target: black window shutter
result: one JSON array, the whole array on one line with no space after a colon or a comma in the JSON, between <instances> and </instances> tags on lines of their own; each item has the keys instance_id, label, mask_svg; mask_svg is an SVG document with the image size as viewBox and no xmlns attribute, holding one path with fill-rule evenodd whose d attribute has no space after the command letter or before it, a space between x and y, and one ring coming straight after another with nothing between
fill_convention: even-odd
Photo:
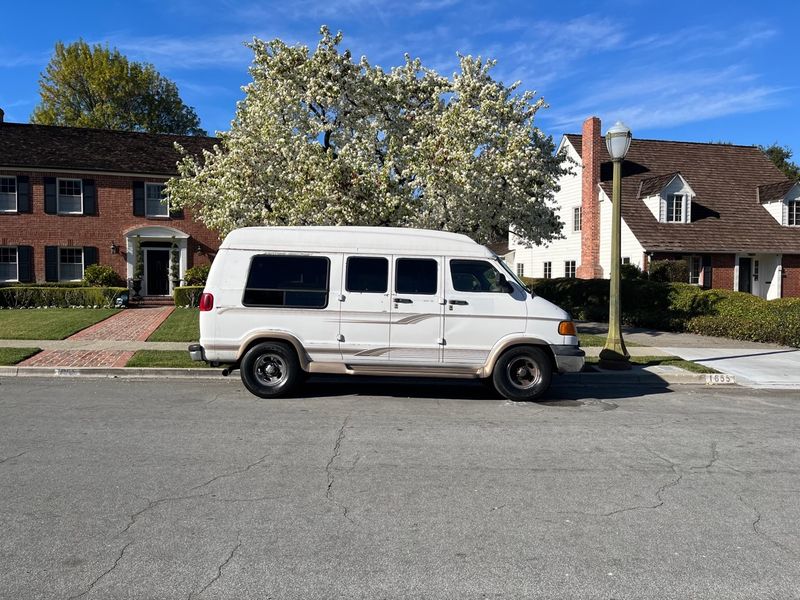
<instances>
[{"instance_id":1,"label":"black window shutter","mask_svg":"<svg viewBox=\"0 0 800 600\"><path fill-rule=\"evenodd\" d=\"M94 180L88 179L83 179L83 215L93 215L97 214L96 205L96 189Z\"/></svg>"},{"instance_id":2,"label":"black window shutter","mask_svg":"<svg viewBox=\"0 0 800 600\"><path fill-rule=\"evenodd\" d=\"M18 271L18 280L21 282L34 282L33 255L33 248L30 246L18 246L17 249Z\"/></svg>"},{"instance_id":3,"label":"black window shutter","mask_svg":"<svg viewBox=\"0 0 800 600\"><path fill-rule=\"evenodd\" d=\"M145 199L144 182L133 182L133 212L134 216L145 217Z\"/></svg>"},{"instance_id":4,"label":"black window shutter","mask_svg":"<svg viewBox=\"0 0 800 600\"><path fill-rule=\"evenodd\" d=\"M95 264L98 264L98 251L97 247L84 246L83 249L83 254L84 268L88 267Z\"/></svg>"},{"instance_id":5,"label":"black window shutter","mask_svg":"<svg viewBox=\"0 0 800 600\"><path fill-rule=\"evenodd\" d=\"M17 211L20 213L28 213L32 212L30 192L30 187L29 178L26 176L17 176Z\"/></svg>"},{"instance_id":6,"label":"black window shutter","mask_svg":"<svg viewBox=\"0 0 800 600\"><path fill-rule=\"evenodd\" d=\"M58 282L58 274L59 248L56 246L45 246L45 280L48 282Z\"/></svg>"},{"instance_id":7,"label":"black window shutter","mask_svg":"<svg viewBox=\"0 0 800 600\"><path fill-rule=\"evenodd\" d=\"M173 209L171 207L169 213L171 218L176 219L183 219L184 217L184 213L183 209L177 208Z\"/></svg>"},{"instance_id":8,"label":"black window shutter","mask_svg":"<svg viewBox=\"0 0 800 600\"><path fill-rule=\"evenodd\" d=\"M711 255L705 255L702 257L703 279L703 287L707 289L712 288L712 270Z\"/></svg>"},{"instance_id":9,"label":"black window shutter","mask_svg":"<svg viewBox=\"0 0 800 600\"><path fill-rule=\"evenodd\" d=\"M44 203L45 213L50 214L57 214L57 186L55 178L44 178L44 196L45 198Z\"/></svg>"}]
</instances>

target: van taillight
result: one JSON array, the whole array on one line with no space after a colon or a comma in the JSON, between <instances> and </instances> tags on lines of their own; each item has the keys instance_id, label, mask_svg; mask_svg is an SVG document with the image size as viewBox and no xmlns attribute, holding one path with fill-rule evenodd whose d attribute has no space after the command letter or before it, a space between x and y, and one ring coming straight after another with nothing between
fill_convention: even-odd
<instances>
[{"instance_id":1,"label":"van taillight","mask_svg":"<svg viewBox=\"0 0 800 600\"><path fill-rule=\"evenodd\" d=\"M202 293L199 302L199 311L209 311L213 309L214 301L213 295L210 293Z\"/></svg>"}]
</instances>

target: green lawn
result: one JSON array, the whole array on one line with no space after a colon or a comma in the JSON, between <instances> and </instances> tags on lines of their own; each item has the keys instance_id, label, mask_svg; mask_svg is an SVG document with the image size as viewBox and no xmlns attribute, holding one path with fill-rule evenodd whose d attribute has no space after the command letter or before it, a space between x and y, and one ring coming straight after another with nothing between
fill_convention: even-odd
<instances>
[{"instance_id":1,"label":"green lawn","mask_svg":"<svg viewBox=\"0 0 800 600\"><path fill-rule=\"evenodd\" d=\"M202 361L192 361L189 355L188 351L168 351L146 350L141 350L136 352L126 365L126 367L146 367L169 368L209 368L208 364Z\"/></svg>"},{"instance_id":2,"label":"green lawn","mask_svg":"<svg viewBox=\"0 0 800 600\"><path fill-rule=\"evenodd\" d=\"M14 365L38 353L41 350L38 348L0 348L0 366L9 366Z\"/></svg>"},{"instance_id":3,"label":"green lawn","mask_svg":"<svg viewBox=\"0 0 800 600\"><path fill-rule=\"evenodd\" d=\"M604 347L607 337L606 335L601 335L582 333L578 332L578 336L581 347ZM625 346L636 347L640 347L641 344L625 341Z\"/></svg>"},{"instance_id":4,"label":"green lawn","mask_svg":"<svg viewBox=\"0 0 800 600\"><path fill-rule=\"evenodd\" d=\"M700 364L674 357L652 356L632 356L629 361L633 364L643 366L675 366L692 372L704 374L709 373L718 373L718 371ZM596 365L599 361L599 357L586 357L585 361L587 365Z\"/></svg>"},{"instance_id":5,"label":"green lawn","mask_svg":"<svg viewBox=\"0 0 800 600\"><path fill-rule=\"evenodd\" d=\"M196 308L179 308L175 309L159 328L148 338L148 341L169 342L193 342L199 340L199 310Z\"/></svg>"},{"instance_id":6,"label":"green lawn","mask_svg":"<svg viewBox=\"0 0 800 600\"><path fill-rule=\"evenodd\" d=\"M51 340L64 339L75 333L107 318L117 313L117 309L65 308L50 308L46 309L8 309L0 310L0 339L32 339Z\"/></svg>"}]
</instances>

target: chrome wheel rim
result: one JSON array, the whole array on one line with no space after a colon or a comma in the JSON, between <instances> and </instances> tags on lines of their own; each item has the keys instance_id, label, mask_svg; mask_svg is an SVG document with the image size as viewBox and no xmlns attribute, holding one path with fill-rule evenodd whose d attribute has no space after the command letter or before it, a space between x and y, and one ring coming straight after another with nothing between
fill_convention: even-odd
<instances>
[{"instance_id":1,"label":"chrome wheel rim","mask_svg":"<svg viewBox=\"0 0 800 600\"><path fill-rule=\"evenodd\" d=\"M542 381L542 374L537 363L528 356L520 356L510 361L506 370L508 380L516 389L526 390L534 387Z\"/></svg>"},{"instance_id":2,"label":"chrome wheel rim","mask_svg":"<svg viewBox=\"0 0 800 600\"><path fill-rule=\"evenodd\" d=\"M287 379L287 369L283 358L276 354L268 353L260 356L256 362L254 369L255 375L260 384L271 387L279 386Z\"/></svg>"}]
</instances>

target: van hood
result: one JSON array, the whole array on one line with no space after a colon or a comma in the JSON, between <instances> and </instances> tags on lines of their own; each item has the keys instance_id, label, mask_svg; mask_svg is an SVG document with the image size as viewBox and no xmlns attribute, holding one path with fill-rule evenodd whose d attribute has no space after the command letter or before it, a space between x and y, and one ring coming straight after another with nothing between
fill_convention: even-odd
<instances>
[{"instance_id":1,"label":"van hood","mask_svg":"<svg viewBox=\"0 0 800 600\"><path fill-rule=\"evenodd\" d=\"M551 302L539 296L533 296L529 301L529 309L528 314L536 318L540 318L556 320L570 320L571 318L567 312Z\"/></svg>"}]
</instances>

